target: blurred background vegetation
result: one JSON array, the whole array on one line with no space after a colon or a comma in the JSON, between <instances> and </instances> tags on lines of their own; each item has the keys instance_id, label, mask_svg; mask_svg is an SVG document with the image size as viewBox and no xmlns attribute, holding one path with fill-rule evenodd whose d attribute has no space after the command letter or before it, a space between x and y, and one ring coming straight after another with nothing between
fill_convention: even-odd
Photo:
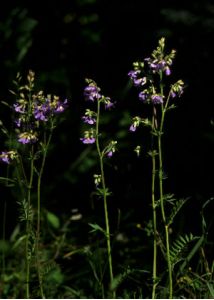
<instances>
[{"instance_id":1,"label":"blurred background vegetation","mask_svg":"<svg viewBox=\"0 0 214 300\"><path fill-rule=\"evenodd\" d=\"M19 71L24 77L29 69L35 70L37 87L47 92L56 94L69 99L69 108L55 133L45 172L43 194L43 202L45 207L60 216L69 214L76 207L85 218L94 214L102 220L102 204L94 196L93 174L96 173L96 155L92 147L82 145L79 139L82 131L81 117L86 106L83 96L85 78L93 78L101 88L104 95L110 96L116 103L115 109L110 112L104 121L103 128L112 138L118 140L118 150L107 166L107 182L114 195L109 199L113 228L117 225L118 209L123 219L134 224L144 224L151 216L148 207L150 200L150 179L148 175L151 165L145 140L147 136L141 137L141 133L131 134L128 129L132 116L144 111L144 106L139 103L135 89L131 88L127 74L132 68L132 62L147 57L156 46L159 38L165 35L167 49L175 48L177 53L173 69L172 80L182 79L186 85L185 93L177 102L177 109L169 113L167 119L164 150L165 170L168 176L166 183L167 192L173 193L179 197L190 197L180 218L179 228L187 228L194 233L200 232L200 211L204 202L213 195L213 181L214 139L212 122L213 118L214 18L214 5L212 0L177 1L107 0L63 0L59 1L45 1L39 4L35 1L6 1L0 13L0 100L12 104L14 99L8 91L13 88L12 82ZM6 195L9 213L16 217L16 206L7 189L2 187L2 195ZM9 127L11 122L9 110L2 105L0 112L0 117ZM138 143L142 139L143 153L142 158L137 158L133 150ZM213 219L213 208L206 213L209 220ZM13 228L12 220L8 225L8 235ZM0 148L4 147L3 137Z\"/></svg>"}]
</instances>

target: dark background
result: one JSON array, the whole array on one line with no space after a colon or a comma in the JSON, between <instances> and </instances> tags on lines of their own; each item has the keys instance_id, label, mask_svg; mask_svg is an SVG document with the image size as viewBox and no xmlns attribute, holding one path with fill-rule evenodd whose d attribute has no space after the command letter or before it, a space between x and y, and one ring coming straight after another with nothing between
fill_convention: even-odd
<instances>
[{"instance_id":1,"label":"dark background","mask_svg":"<svg viewBox=\"0 0 214 300\"><path fill-rule=\"evenodd\" d=\"M188 226L191 231L200 231L199 211L206 200L213 196L213 161L214 139L212 122L213 116L213 102L214 4L210 1L197 1L84 0L62 1L14 1L7 1L0 12L0 99L12 103L13 99L8 90L12 88L12 82L18 71L25 75L29 69L35 70L38 89L57 94L63 98L68 98L70 103L64 119L55 132L44 178L44 206L58 214L68 214L71 209L77 207L86 216L91 214L95 207L102 210L102 204L93 197L93 174L97 171L96 158L93 147L82 145L79 139L82 133L81 117L87 105L84 100L83 93L86 78L93 78L101 88L104 95L109 96L117 103L107 118L107 124L102 127L114 139L118 139L118 151L106 166L106 174L108 185L113 192L110 202L112 222L116 222L118 207L122 212L122 217L132 213L133 222L142 223L151 216L147 206L150 201L150 176L151 162L146 153L149 149L147 139L149 135L142 136L138 133L131 134L128 130L132 116L144 111L144 107L138 100L136 90L130 86L127 74L132 68L132 62L147 57L156 46L160 37L166 37L166 49L176 48L177 53L173 68L172 80L182 79L186 84L185 93L177 102L177 109L172 111L167 117L164 144L164 154L165 170L168 176L166 183L166 193L173 193L178 197L191 197L180 218L181 226ZM142 158L137 158L133 150L141 139L144 151ZM3 106L0 111L0 116L6 124L10 124L10 115ZM9 204L15 214L16 208L8 197ZM213 215L212 209L207 212L209 220Z\"/></svg>"}]
</instances>

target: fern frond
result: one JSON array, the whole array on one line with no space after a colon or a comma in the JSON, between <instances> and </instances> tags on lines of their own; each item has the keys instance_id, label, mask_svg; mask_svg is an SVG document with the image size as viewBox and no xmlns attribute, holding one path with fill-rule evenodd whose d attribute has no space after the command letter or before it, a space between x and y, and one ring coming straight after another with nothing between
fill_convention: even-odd
<instances>
[{"instance_id":1,"label":"fern frond","mask_svg":"<svg viewBox=\"0 0 214 300\"><path fill-rule=\"evenodd\" d=\"M117 288L129 275L130 274L134 272L134 270L132 270L128 267L124 272L117 275L114 279L112 283L110 288L112 289L110 290L116 290Z\"/></svg>"},{"instance_id":2,"label":"fern frond","mask_svg":"<svg viewBox=\"0 0 214 300\"><path fill-rule=\"evenodd\" d=\"M170 216L169 216L167 224L169 225L172 224L175 217L182 207L186 202L189 198L184 198L186 199L181 199L177 200L174 204L173 202L173 208L172 208Z\"/></svg>"},{"instance_id":3,"label":"fern frond","mask_svg":"<svg viewBox=\"0 0 214 300\"><path fill-rule=\"evenodd\" d=\"M176 264L180 261L185 259L185 253L190 243L195 240L199 238L194 236L193 236L191 232L189 235L187 234L183 236L179 236L177 240L174 242L170 251L170 257L172 266L174 269L175 264Z\"/></svg>"},{"instance_id":4,"label":"fern frond","mask_svg":"<svg viewBox=\"0 0 214 300\"><path fill-rule=\"evenodd\" d=\"M57 265L55 261L53 260L49 261L47 261L42 264L41 265L41 269L40 271L43 276L47 274L54 269Z\"/></svg>"},{"instance_id":5,"label":"fern frond","mask_svg":"<svg viewBox=\"0 0 214 300\"><path fill-rule=\"evenodd\" d=\"M28 203L26 199L22 199L24 200L17 201L17 203L19 206L19 213L20 211L19 217L20 221L32 221L33 217L33 210L31 205L28 205Z\"/></svg>"}]
</instances>

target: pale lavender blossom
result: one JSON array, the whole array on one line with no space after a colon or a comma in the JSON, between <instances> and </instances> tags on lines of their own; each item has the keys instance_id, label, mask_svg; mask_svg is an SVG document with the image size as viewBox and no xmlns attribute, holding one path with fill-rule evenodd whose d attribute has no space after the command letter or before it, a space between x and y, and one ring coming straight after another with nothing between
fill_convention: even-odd
<instances>
[{"instance_id":1,"label":"pale lavender blossom","mask_svg":"<svg viewBox=\"0 0 214 300\"><path fill-rule=\"evenodd\" d=\"M96 140L94 134L94 130L92 129L91 128L88 132L88 130L84 132L84 137L79 139L84 143L82 144L91 144L95 143Z\"/></svg>"},{"instance_id":2,"label":"pale lavender blossom","mask_svg":"<svg viewBox=\"0 0 214 300\"><path fill-rule=\"evenodd\" d=\"M85 138L80 138L81 141L85 144L92 144L96 142L94 141L96 141L94 137L83 137Z\"/></svg>"},{"instance_id":3,"label":"pale lavender blossom","mask_svg":"<svg viewBox=\"0 0 214 300\"><path fill-rule=\"evenodd\" d=\"M155 94L151 96L152 103L155 104L162 104L163 102L163 97L161 95Z\"/></svg>"},{"instance_id":4,"label":"pale lavender blossom","mask_svg":"<svg viewBox=\"0 0 214 300\"><path fill-rule=\"evenodd\" d=\"M95 85L87 85L89 86L85 87L84 91L84 95L86 99L86 100L93 101L100 99L102 97L100 93L98 92L100 92L100 88Z\"/></svg>"},{"instance_id":5,"label":"pale lavender blossom","mask_svg":"<svg viewBox=\"0 0 214 300\"><path fill-rule=\"evenodd\" d=\"M133 70L129 71L128 75L132 80L137 79L138 75L141 73L140 70Z\"/></svg>"},{"instance_id":6,"label":"pale lavender blossom","mask_svg":"<svg viewBox=\"0 0 214 300\"><path fill-rule=\"evenodd\" d=\"M167 76L171 75L171 71L169 67L167 66L165 69L165 73Z\"/></svg>"},{"instance_id":7,"label":"pale lavender blossom","mask_svg":"<svg viewBox=\"0 0 214 300\"><path fill-rule=\"evenodd\" d=\"M96 119L90 116L83 116L82 119L84 122L85 123L92 125L96 123Z\"/></svg>"},{"instance_id":8,"label":"pale lavender blossom","mask_svg":"<svg viewBox=\"0 0 214 300\"><path fill-rule=\"evenodd\" d=\"M17 153L14 151L2 151L2 153L0 155L0 161L1 161L8 164L17 157Z\"/></svg>"},{"instance_id":9,"label":"pale lavender blossom","mask_svg":"<svg viewBox=\"0 0 214 300\"><path fill-rule=\"evenodd\" d=\"M131 124L130 128L129 129L130 131L135 132L137 127L136 124Z\"/></svg>"},{"instance_id":10,"label":"pale lavender blossom","mask_svg":"<svg viewBox=\"0 0 214 300\"><path fill-rule=\"evenodd\" d=\"M105 109L109 109L113 107L114 105L113 101L112 103L110 97L105 97L104 101L105 107Z\"/></svg>"},{"instance_id":11,"label":"pale lavender blossom","mask_svg":"<svg viewBox=\"0 0 214 300\"><path fill-rule=\"evenodd\" d=\"M30 144L35 143L38 139L35 133L29 132L22 132L24 133L20 133L18 136L18 141L23 144Z\"/></svg>"},{"instance_id":12,"label":"pale lavender blossom","mask_svg":"<svg viewBox=\"0 0 214 300\"><path fill-rule=\"evenodd\" d=\"M13 106L15 111L22 114L25 113L25 103L20 103L22 104L18 103L15 103Z\"/></svg>"},{"instance_id":13,"label":"pale lavender blossom","mask_svg":"<svg viewBox=\"0 0 214 300\"><path fill-rule=\"evenodd\" d=\"M68 105L68 101L66 98L63 102L59 101L57 101L56 106L54 110L55 113L59 113L64 112L65 108L66 109Z\"/></svg>"},{"instance_id":14,"label":"pale lavender blossom","mask_svg":"<svg viewBox=\"0 0 214 300\"><path fill-rule=\"evenodd\" d=\"M147 90L143 90L145 91L141 91L138 96L140 98L138 99L144 102L148 100L148 97L149 95Z\"/></svg>"}]
</instances>

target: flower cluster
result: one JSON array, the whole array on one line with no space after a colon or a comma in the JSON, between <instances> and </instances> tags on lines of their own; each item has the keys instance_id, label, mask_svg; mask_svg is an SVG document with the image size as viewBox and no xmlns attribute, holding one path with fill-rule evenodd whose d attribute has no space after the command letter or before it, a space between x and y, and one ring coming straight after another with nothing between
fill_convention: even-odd
<instances>
[{"instance_id":1,"label":"flower cluster","mask_svg":"<svg viewBox=\"0 0 214 300\"><path fill-rule=\"evenodd\" d=\"M137 62L133 63L134 70L131 70L128 75L135 86L141 89L139 93L139 100L140 100L146 103L151 103L155 105L164 103L164 96L161 90L158 90L155 86L155 77L157 73L161 79L164 73L168 77L171 73L171 66L173 62L175 55L175 50L173 50L168 54L164 54L165 44L165 38L160 38L158 47L152 52L151 57L145 58L143 62ZM179 97L183 90L183 83L178 86L170 91L171 92L169 96L173 98L178 95Z\"/></svg>"},{"instance_id":2,"label":"flower cluster","mask_svg":"<svg viewBox=\"0 0 214 300\"><path fill-rule=\"evenodd\" d=\"M13 104L13 109L16 113L16 117L15 124L19 132L18 137L18 142L25 144L30 144L35 143L38 139L38 130L41 124L47 123L48 121L53 119L57 114L64 112L65 108L67 107L68 103L67 99L61 101L58 96L47 95L46 97L42 91L38 92L37 94L33 94L34 82L34 72L30 71L27 77L28 84L19 88L18 99L14 105Z\"/></svg>"},{"instance_id":3,"label":"flower cluster","mask_svg":"<svg viewBox=\"0 0 214 300\"><path fill-rule=\"evenodd\" d=\"M107 110L113 107L114 103L112 102L110 97L107 97L101 94L101 89L97 86L96 82L90 79L86 79L87 85L84 90L84 96L87 101L95 102L100 105L101 104L103 104L105 109ZM85 113L82 117L83 122L88 124L89 125L95 125L97 122L97 118L99 118L98 113L89 109L86 109ZM95 129L91 128L90 129L85 131L84 133L84 137L80 138L81 141L85 144L91 144L95 143L96 139L96 133ZM114 152L113 150L112 153Z\"/></svg>"}]
</instances>

